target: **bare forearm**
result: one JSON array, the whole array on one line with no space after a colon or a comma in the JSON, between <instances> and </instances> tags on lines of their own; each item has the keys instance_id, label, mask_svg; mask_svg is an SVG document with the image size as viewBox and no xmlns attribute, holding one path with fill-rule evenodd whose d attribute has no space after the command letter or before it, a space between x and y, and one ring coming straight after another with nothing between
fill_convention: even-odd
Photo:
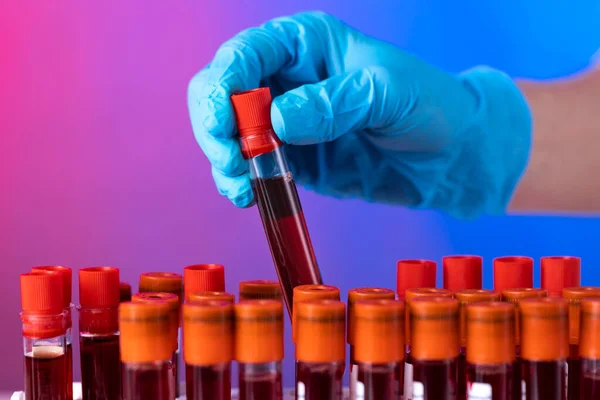
<instances>
[{"instance_id":1,"label":"bare forearm","mask_svg":"<svg viewBox=\"0 0 600 400\"><path fill-rule=\"evenodd\" d=\"M568 79L552 82L540 82L522 81L518 82L530 105L533 116L533 133L531 157L524 175L516 189L515 194L509 207L509 211L516 212L565 214L570 213L600 213L600 68Z\"/></svg>"}]
</instances>

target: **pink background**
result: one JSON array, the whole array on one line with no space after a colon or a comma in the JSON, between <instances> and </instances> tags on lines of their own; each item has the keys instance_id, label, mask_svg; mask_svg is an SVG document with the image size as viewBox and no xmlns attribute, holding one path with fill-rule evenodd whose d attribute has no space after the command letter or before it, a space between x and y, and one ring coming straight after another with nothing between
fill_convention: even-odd
<instances>
[{"instance_id":1,"label":"pink background","mask_svg":"<svg viewBox=\"0 0 600 400\"><path fill-rule=\"evenodd\" d=\"M227 268L227 289L236 292L240 279L274 278L274 269L256 209L239 210L218 195L211 178L208 163L195 142L188 118L185 89L191 76L209 61L220 43L244 28L259 24L272 17L318 8L332 13L360 29L404 47L454 72L482 62L519 74L542 77L563 75L581 68L600 44L597 26L600 9L592 0L573 16L566 1L556 8L510 0L499 5L476 2L458 8L445 0L364 2L360 1L306 1L276 0L86 1L7 1L0 2L0 267L1 277L0 389L22 388L22 354L18 276L36 264L60 264L77 268L94 265L111 265L121 268L122 278L137 287L137 276L144 271L159 270L181 272L185 265L196 263L223 263ZM425 258L440 260L443 255L455 252L483 254L486 260L485 284L489 286L492 256L522 252L537 257L549 253L585 254L591 266L600 262L595 241L581 239L583 230L598 233L597 220L560 222L555 219L489 218L470 223L457 222L433 212L414 212L398 208L325 198L301 190L305 213L325 281L339 286L344 294L351 287L373 285L395 287L395 260L402 258ZM285 383L293 382L291 342L286 338ZM75 279L74 302L78 299Z\"/></svg>"}]
</instances>

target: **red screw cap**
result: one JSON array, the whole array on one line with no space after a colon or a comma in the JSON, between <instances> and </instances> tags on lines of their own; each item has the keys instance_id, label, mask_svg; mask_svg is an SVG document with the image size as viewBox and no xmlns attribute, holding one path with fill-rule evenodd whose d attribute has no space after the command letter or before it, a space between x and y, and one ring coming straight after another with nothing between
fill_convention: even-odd
<instances>
[{"instance_id":1,"label":"red screw cap","mask_svg":"<svg viewBox=\"0 0 600 400\"><path fill-rule=\"evenodd\" d=\"M493 262L494 268L494 290L500 292L507 289L524 288L529 288L533 287L533 259L529 257L519 256L508 256L496 258Z\"/></svg>"},{"instance_id":2,"label":"red screw cap","mask_svg":"<svg viewBox=\"0 0 600 400\"><path fill-rule=\"evenodd\" d=\"M406 289L419 288L435 288L436 282L436 264L434 261L424 260L400 260L397 264L397 293L400 298L404 298Z\"/></svg>"},{"instance_id":3,"label":"red screw cap","mask_svg":"<svg viewBox=\"0 0 600 400\"><path fill-rule=\"evenodd\" d=\"M457 291L468 289L482 289L482 258L478 256L463 255L443 257L443 287L448 290Z\"/></svg>"}]
</instances>

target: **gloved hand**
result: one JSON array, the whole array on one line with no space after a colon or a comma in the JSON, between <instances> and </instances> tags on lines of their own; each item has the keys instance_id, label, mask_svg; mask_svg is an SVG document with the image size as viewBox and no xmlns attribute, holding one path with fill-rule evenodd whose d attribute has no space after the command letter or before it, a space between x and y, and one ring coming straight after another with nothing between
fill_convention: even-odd
<instances>
[{"instance_id":1,"label":"gloved hand","mask_svg":"<svg viewBox=\"0 0 600 400\"><path fill-rule=\"evenodd\" d=\"M272 20L261 27L243 31L220 47L211 63L191 80L188 90L188 104L195 137L211 163L213 176L219 191L241 208L252 204L253 198L247 164L240 153L230 97L234 93L269 84L275 97L271 110L273 128L282 141L289 144L286 148L293 174L298 183L319 193L339 197L358 197L369 201L398 204L415 208L439 209L459 217L472 217L484 213L499 213L503 212L526 165L530 149L531 121L528 106L516 85L504 74L488 68L477 68L456 76L450 75L391 45L360 33L329 15L311 12Z\"/></svg>"}]
</instances>

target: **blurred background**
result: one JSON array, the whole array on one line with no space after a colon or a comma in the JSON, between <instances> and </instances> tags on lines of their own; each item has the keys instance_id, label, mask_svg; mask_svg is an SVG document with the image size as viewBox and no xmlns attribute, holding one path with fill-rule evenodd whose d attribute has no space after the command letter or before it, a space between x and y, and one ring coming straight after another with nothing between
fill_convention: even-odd
<instances>
[{"instance_id":1,"label":"blurred background","mask_svg":"<svg viewBox=\"0 0 600 400\"><path fill-rule=\"evenodd\" d=\"M506 71L513 76L545 79L568 75L586 67L600 44L600 2L593 0L498 1L394 0L385 1L329 0L185 0L176 1L0 2L0 319L2 326L0 337L0 390L22 388L22 354L18 275L36 265L60 264L77 268L95 265L112 265L121 268L122 278L136 288L139 273L154 270L181 272L184 266L195 263L223 263L227 270L227 289L236 292L239 280L276 277L257 209L236 209L216 192L207 161L193 138L185 102L188 79L208 62L220 44L244 28L258 25L270 18L317 8L333 14L356 28L405 48L447 71L456 72L483 63ZM583 257L583 283L600 285L600 255L596 239L600 226L598 218L583 218L506 216L463 222L432 212L416 212L393 207L330 199L302 190L300 195L325 283L337 285L344 292L355 286L395 286L395 261L401 258L426 258L440 261L443 254L472 253L485 257L485 286L491 286L491 260L497 255L520 254L536 257L553 254L577 255ZM290 340L286 340L285 385L293 384L293 357ZM539 265L536 259L536 281L539 285ZM75 277L74 303L78 301Z\"/></svg>"}]
</instances>

